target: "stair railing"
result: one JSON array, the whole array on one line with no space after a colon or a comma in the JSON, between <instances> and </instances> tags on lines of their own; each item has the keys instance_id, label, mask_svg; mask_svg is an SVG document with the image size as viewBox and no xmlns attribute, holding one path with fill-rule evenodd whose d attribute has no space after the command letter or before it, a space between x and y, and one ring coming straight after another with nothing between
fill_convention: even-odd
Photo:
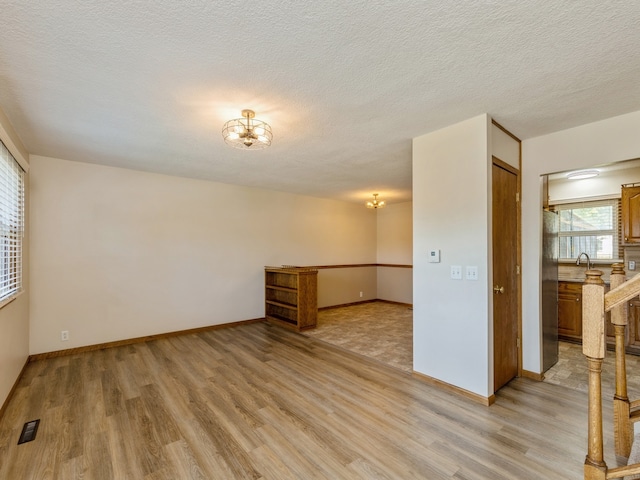
<instances>
[{"instance_id":1,"label":"stair railing","mask_svg":"<svg viewBox=\"0 0 640 480\"><path fill-rule=\"evenodd\" d=\"M611 308L611 322L614 329L615 345L615 392L613 400L614 416L614 429L615 451L616 455L628 458L630 453L633 440L633 426L630 420L631 405L628 397L625 348L626 342L626 331L628 322L627 301ZM614 290L625 282L624 264L617 263L612 265L610 280L611 289Z\"/></svg>"},{"instance_id":2,"label":"stair railing","mask_svg":"<svg viewBox=\"0 0 640 480\"><path fill-rule=\"evenodd\" d=\"M606 349L606 312L611 311L616 340L616 359L616 393L614 397L614 407L617 416L614 425L616 436L616 451L626 449L624 441L629 441L629 451L632 440L632 431L629 420L630 403L627 397L626 368L624 357L624 340L626 320L624 309L626 302L640 294L640 274L625 282L622 266L618 265L612 272L610 291L606 293L601 270L588 270L586 280L583 286L583 353L587 359L589 376L588 411L588 450L584 465L584 480L605 480L619 478L629 475L640 474L640 463L609 469L604 461L602 415L602 366Z\"/></svg>"}]
</instances>

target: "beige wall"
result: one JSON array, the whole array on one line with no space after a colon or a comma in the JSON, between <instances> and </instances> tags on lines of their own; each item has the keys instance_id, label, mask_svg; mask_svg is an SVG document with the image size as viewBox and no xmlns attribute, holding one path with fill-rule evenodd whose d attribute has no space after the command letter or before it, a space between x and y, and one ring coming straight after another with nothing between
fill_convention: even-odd
<instances>
[{"instance_id":1,"label":"beige wall","mask_svg":"<svg viewBox=\"0 0 640 480\"><path fill-rule=\"evenodd\" d=\"M489 298L490 260L490 117L482 115L413 139L413 257L414 273L413 322L414 370L429 376L485 397L493 393L492 323ZM479 277L477 281L450 279L451 265L478 267ZM441 263L428 263L428 251L438 248L441 252Z\"/></svg>"},{"instance_id":2,"label":"beige wall","mask_svg":"<svg viewBox=\"0 0 640 480\"><path fill-rule=\"evenodd\" d=\"M413 303L413 268L384 267L377 267L377 298L383 300L411 304Z\"/></svg>"},{"instance_id":3,"label":"beige wall","mask_svg":"<svg viewBox=\"0 0 640 480\"><path fill-rule=\"evenodd\" d=\"M378 297L376 281L377 281L377 267L358 267L356 268L340 268L320 269L318 273L318 307L320 308L376 299Z\"/></svg>"},{"instance_id":4,"label":"beige wall","mask_svg":"<svg viewBox=\"0 0 640 480\"><path fill-rule=\"evenodd\" d=\"M33 156L31 163L32 186L31 353L39 353L158 333L262 317L264 313L263 270L264 265L298 264L305 265L376 263L376 218L360 205L215 183ZM60 330L70 331L70 341L60 342Z\"/></svg>"},{"instance_id":5,"label":"beige wall","mask_svg":"<svg viewBox=\"0 0 640 480\"><path fill-rule=\"evenodd\" d=\"M386 264L395 264L412 265L413 257L412 240L413 225L412 210L412 201L398 204L389 204L383 209L377 210L377 263ZM378 267L377 272L377 298L380 299L405 303L413 303L413 269L406 268Z\"/></svg>"},{"instance_id":6,"label":"beige wall","mask_svg":"<svg viewBox=\"0 0 640 480\"><path fill-rule=\"evenodd\" d=\"M391 204L377 211L377 263L398 264L412 264L412 202L406 202L398 204Z\"/></svg>"},{"instance_id":7,"label":"beige wall","mask_svg":"<svg viewBox=\"0 0 640 480\"><path fill-rule=\"evenodd\" d=\"M25 220L26 231L23 246L23 285L24 291L13 301L0 309L0 406L3 405L21 370L25 364L29 354L29 277L28 273L29 259L29 179L27 173L25 199L26 199ZM3 112L0 109L0 138L23 167L28 168L28 155Z\"/></svg>"}]
</instances>

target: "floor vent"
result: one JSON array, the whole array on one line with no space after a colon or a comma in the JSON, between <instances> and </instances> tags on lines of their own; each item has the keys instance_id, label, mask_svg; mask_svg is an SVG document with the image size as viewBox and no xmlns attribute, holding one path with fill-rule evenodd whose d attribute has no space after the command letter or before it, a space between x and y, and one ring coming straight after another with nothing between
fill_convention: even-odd
<instances>
[{"instance_id":1,"label":"floor vent","mask_svg":"<svg viewBox=\"0 0 640 480\"><path fill-rule=\"evenodd\" d=\"M18 443L18 445L31 441L35 439L38 428L40 422L40 418L36 420L32 420L24 424Z\"/></svg>"}]
</instances>

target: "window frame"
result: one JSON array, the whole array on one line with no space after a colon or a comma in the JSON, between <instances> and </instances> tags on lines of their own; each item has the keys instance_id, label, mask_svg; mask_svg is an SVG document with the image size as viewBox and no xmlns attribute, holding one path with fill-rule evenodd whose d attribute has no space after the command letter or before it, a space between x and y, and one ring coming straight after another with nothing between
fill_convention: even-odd
<instances>
[{"instance_id":1,"label":"window frame","mask_svg":"<svg viewBox=\"0 0 640 480\"><path fill-rule=\"evenodd\" d=\"M25 190L26 174L25 170L6 145L4 141L0 138L0 296L0 308L11 302L24 291L23 282L24 257L25 215Z\"/></svg>"},{"instance_id":2,"label":"window frame","mask_svg":"<svg viewBox=\"0 0 640 480\"><path fill-rule=\"evenodd\" d=\"M620 261L623 256L624 252L623 248L620 242L621 236L621 221L620 208L621 210L620 198L601 198L596 200L574 201L563 203L557 203L551 207L557 213L560 220L562 211L602 206L612 207L613 224L611 229L602 229L575 231L561 231L561 225L558 229L559 244L562 237L595 237L608 235L612 235L612 258L598 258L594 255L588 252L593 263L614 263ZM576 261L577 257L581 252L576 252L574 257L565 257L561 256L562 250L560 247L558 257L558 262L572 262Z\"/></svg>"}]
</instances>

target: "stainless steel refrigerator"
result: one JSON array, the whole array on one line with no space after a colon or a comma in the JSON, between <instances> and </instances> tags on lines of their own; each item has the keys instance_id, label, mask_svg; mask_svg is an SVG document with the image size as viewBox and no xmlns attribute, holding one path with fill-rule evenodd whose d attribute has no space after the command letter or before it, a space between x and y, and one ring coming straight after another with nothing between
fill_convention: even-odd
<instances>
[{"instance_id":1,"label":"stainless steel refrigerator","mask_svg":"<svg viewBox=\"0 0 640 480\"><path fill-rule=\"evenodd\" d=\"M558 360L558 267L559 245L558 236L559 222L557 213L544 210L543 215L542 276L542 315L543 337L543 372L552 367Z\"/></svg>"}]
</instances>

